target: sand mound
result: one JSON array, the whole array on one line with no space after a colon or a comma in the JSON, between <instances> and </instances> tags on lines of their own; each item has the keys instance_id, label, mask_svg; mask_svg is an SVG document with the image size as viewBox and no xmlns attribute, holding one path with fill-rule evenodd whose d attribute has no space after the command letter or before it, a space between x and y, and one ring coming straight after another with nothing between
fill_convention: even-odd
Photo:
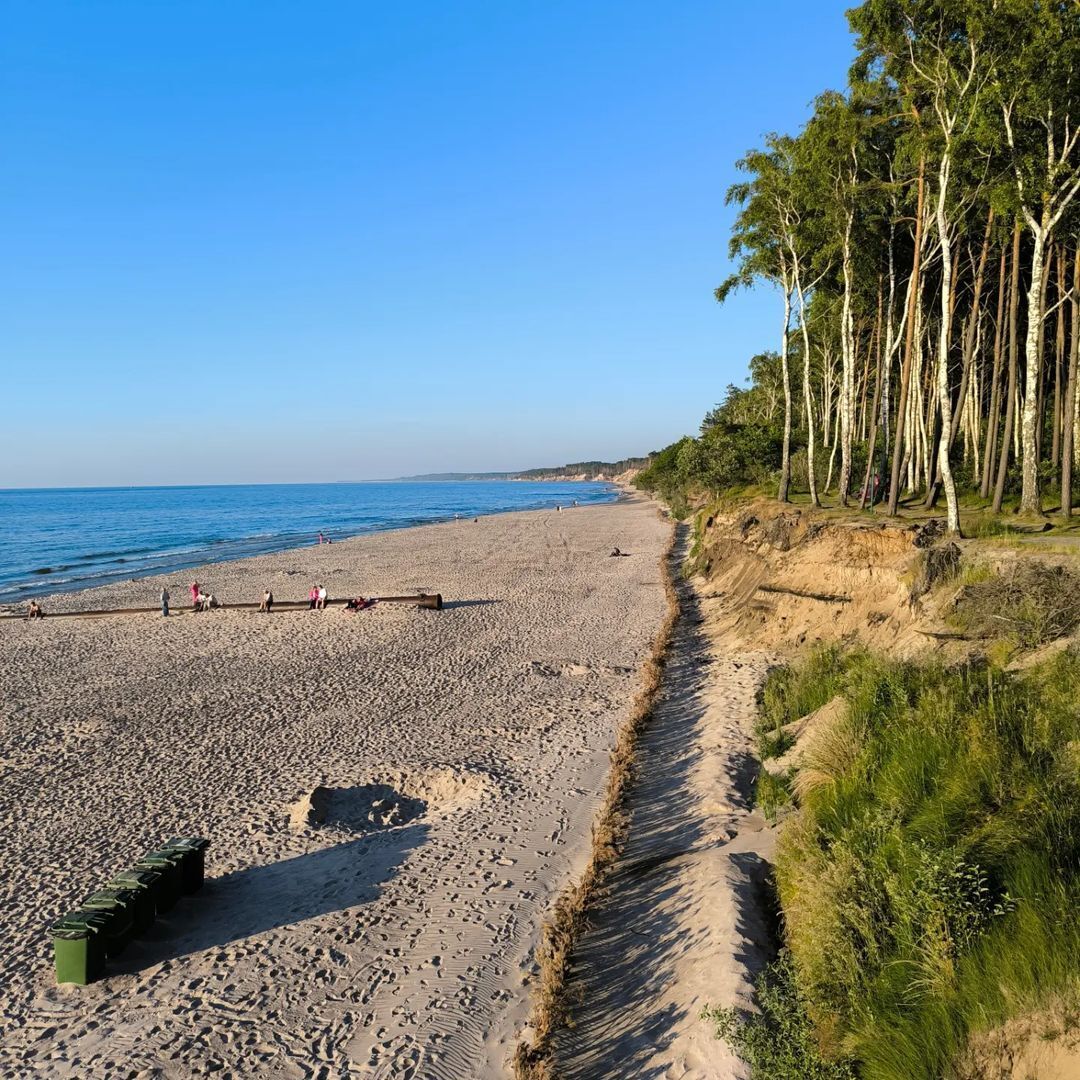
<instances>
[{"instance_id":1,"label":"sand mound","mask_svg":"<svg viewBox=\"0 0 1080 1080\"><path fill-rule=\"evenodd\" d=\"M434 813L446 813L477 800L494 786L490 776L480 771L447 769L399 770L364 783L346 786L318 786L289 806L289 825L295 832L324 826L362 833L402 826Z\"/></svg>"}]
</instances>

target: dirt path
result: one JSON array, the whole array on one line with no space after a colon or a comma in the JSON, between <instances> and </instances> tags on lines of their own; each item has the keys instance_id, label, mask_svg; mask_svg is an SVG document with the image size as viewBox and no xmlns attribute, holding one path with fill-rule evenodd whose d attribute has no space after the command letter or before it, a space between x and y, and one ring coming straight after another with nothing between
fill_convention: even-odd
<instances>
[{"instance_id":1,"label":"dirt path","mask_svg":"<svg viewBox=\"0 0 1080 1080\"><path fill-rule=\"evenodd\" d=\"M574 1029L559 1032L556 1041L557 1074L570 1080L746 1077L749 1071L715 1037L700 1012L707 1005L750 1004L753 977L768 953L762 886L774 838L761 815L750 808L750 793L756 765L751 755L755 693L769 665L763 653L722 654L704 636L694 587L680 583L681 608L660 702L641 743L641 772L630 802L630 837L576 952L569 993L581 1003L574 1010Z\"/></svg>"}]
</instances>

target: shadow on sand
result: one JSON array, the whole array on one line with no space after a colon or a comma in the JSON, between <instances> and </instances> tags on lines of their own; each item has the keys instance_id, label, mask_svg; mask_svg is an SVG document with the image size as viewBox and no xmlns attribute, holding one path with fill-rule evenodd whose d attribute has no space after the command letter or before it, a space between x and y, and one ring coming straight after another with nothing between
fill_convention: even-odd
<instances>
[{"instance_id":1,"label":"shadow on sand","mask_svg":"<svg viewBox=\"0 0 1080 1080\"><path fill-rule=\"evenodd\" d=\"M285 926L374 901L409 853L427 840L428 826L420 823L363 835L341 844L278 862L208 878L201 892L181 899L173 909L160 917L146 935L132 942L120 956L109 962L110 973L130 974L160 962L216 947Z\"/></svg>"},{"instance_id":2,"label":"shadow on sand","mask_svg":"<svg viewBox=\"0 0 1080 1080\"><path fill-rule=\"evenodd\" d=\"M608 886L588 914L589 927L575 947L568 993L574 1002L572 1026L556 1032L555 1060L558 1074L568 1080L660 1080L677 1072L669 1062L658 1068L656 1063L687 1019L685 1007L660 1001L663 989L678 978L681 967L706 951L713 936L722 931L680 886L680 871L704 839L705 819L683 801L689 777L702 755L695 735L707 709L710 644L700 629L701 615L693 589L679 581L680 615L665 670L662 694L640 744L640 759L648 765L640 770L626 807L631 817L629 838L608 877ZM729 852L726 847L707 868L726 877L725 864L732 865L734 932L744 942L760 941L767 935L760 920L768 864L756 854ZM747 753L732 752L726 766L732 810L747 811L752 804L752 787L758 766ZM736 947L736 959L754 970L760 962L753 949ZM676 568L687 543L686 528L680 526L673 562Z\"/></svg>"}]
</instances>

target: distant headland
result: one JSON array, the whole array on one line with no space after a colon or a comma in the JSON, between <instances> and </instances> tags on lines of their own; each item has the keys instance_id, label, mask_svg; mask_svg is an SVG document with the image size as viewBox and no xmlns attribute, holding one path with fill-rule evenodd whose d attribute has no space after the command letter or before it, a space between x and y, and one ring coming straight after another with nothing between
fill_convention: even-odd
<instances>
[{"instance_id":1,"label":"distant headland","mask_svg":"<svg viewBox=\"0 0 1080 1080\"><path fill-rule=\"evenodd\" d=\"M433 473L394 478L398 482L537 481L607 481L626 480L648 464L649 459L645 457L633 457L614 462L589 461L569 464L559 467L534 469L515 472Z\"/></svg>"}]
</instances>

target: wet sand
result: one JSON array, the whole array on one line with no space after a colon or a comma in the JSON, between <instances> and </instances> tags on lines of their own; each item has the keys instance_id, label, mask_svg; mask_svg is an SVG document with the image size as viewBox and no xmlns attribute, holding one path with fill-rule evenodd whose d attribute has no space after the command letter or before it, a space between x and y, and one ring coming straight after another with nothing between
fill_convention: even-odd
<instances>
[{"instance_id":1,"label":"wet sand","mask_svg":"<svg viewBox=\"0 0 1080 1080\"><path fill-rule=\"evenodd\" d=\"M615 730L624 717L665 605L657 562L670 531L650 502L630 497L614 505L504 515L406 530L208 567L168 578L174 607L182 607L193 576L226 603L258 600L267 585L279 600L303 598L316 580L334 597L426 591L444 594L444 612L389 605L358 613L217 611L165 620L158 615L0 623L0 803L3 807L0 1076L97 1076L422 1077L503 1077L517 1028L525 1021L538 925L551 899L583 861ZM87 988L54 985L46 926L150 847L177 832L211 837L206 888L180 904L111 965L107 978ZM48 600L46 610L154 604L161 579L144 579ZM322 786L316 818L307 799ZM616 544L632 558L607 558Z\"/></svg>"}]
</instances>

